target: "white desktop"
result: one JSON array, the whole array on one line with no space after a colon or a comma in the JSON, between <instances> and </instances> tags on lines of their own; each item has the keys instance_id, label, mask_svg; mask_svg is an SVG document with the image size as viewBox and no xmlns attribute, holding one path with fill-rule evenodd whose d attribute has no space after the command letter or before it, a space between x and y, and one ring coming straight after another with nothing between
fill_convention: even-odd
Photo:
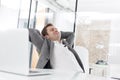
<instances>
[{"instance_id":1,"label":"white desktop","mask_svg":"<svg viewBox=\"0 0 120 80\"><path fill-rule=\"evenodd\" d=\"M54 70L50 72L52 73L48 75L33 76L25 76L17 75L9 73L4 73L0 72L0 80L116 80L108 77L100 77L87 74L79 72L70 72L56 71Z\"/></svg>"}]
</instances>

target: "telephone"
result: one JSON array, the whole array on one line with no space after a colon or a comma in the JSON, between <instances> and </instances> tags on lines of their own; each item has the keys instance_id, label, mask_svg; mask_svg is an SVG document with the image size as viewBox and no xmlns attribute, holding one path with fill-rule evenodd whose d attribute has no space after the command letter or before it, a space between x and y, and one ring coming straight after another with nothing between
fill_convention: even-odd
<instances>
[{"instance_id":1,"label":"telephone","mask_svg":"<svg viewBox=\"0 0 120 80\"><path fill-rule=\"evenodd\" d=\"M99 60L95 63L98 64L103 65L107 65L107 62L103 60Z\"/></svg>"}]
</instances>

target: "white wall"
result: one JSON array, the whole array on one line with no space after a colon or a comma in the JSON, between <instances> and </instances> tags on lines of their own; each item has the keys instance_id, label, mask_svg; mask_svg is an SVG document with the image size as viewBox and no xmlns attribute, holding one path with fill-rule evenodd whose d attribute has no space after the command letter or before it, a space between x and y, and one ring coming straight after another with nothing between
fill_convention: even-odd
<instances>
[{"instance_id":1,"label":"white wall","mask_svg":"<svg viewBox=\"0 0 120 80\"><path fill-rule=\"evenodd\" d=\"M22 23L23 22L27 21L26 22L27 25L29 13L30 1L31 0L0 0L1 1L0 12L0 30L4 30L14 28L20 27L24 27ZM19 25L18 27L18 23L19 21ZM19 13L20 11L20 15Z\"/></svg>"},{"instance_id":2,"label":"white wall","mask_svg":"<svg viewBox=\"0 0 120 80\"><path fill-rule=\"evenodd\" d=\"M20 0L0 0L1 1L0 12L0 30L4 30L12 28L17 28L18 18L19 15L17 14L19 14Z\"/></svg>"},{"instance_id":3,"label":"white wall","mask_svg":"<svg viewBox=\"0 0 120 80\"><path fill-rule=\"evenodd\" d=\"M111 24L110 29L111 27L110 35L109 48L108 59L108 63L110 67L108 68L110 68L109 72L108 72L110 77L115 77L120 78L120 36L119 38L120 30L120 14L111 14L110 18L111 16Z\"/></svg>"},{"instance_id":4,"label":"white wall","mask_svg":"<svg viewBox=\"0 0 120 80\"><path fill-rule=\"evenodd\" d=\"M78 0L79 4L78 2L78 11L83 12L101 12L114 13L112 12L116 13L120 13L120 6L119 2L120 4L120 0Z\"/></svg>"},{"instance_id":5,"label":"white wall","mask_svg":"<svg viewBox=\"0 0 120 80\"><path fill-rule=\"evenodd\" d=\"M11 9L4 6L1 6L0 9L0 30L5 30L11 28L17 28L18 18L18 10Z\"/></svg>"},{"instance_id":6,"label":"white wall","mask_svg":"<svg viewBox=\"0 0 120 80\"><path fill-rule=\"evenodd\" d=\"M120 64L120 36L119 38L120 30L120 14L117 15L116 13L116 15L118 16L114 17L115 18L111 20L111 29L110 40L109 44L110 43L109 53L108 60L109 58L109 63L114 64Z\"/></svg>"},{"instance_id":7,"label":"white wall","mask_svg":"<svg viewBox=\"0 0 120 80\"><path fill-rule=\"evenodd\" d=\"M0 1L0 7L1 5L1 0Z\"/></svg>"}]
</instances>

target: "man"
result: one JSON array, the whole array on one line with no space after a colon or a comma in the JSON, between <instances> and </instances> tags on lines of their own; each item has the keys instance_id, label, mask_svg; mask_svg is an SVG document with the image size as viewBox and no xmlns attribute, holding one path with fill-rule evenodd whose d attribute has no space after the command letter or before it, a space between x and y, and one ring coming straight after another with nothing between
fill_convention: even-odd
<instances>
[{"instance_id":1,"label":"man","mask_svg":"<svg viewBox=\"0 0 120 80\"><path fill-rule=\"evenodd\" d=\"M77 63L72 60L74 58L73 54L71 54L69 50L68 52L68 48L62 45L62 39L64 39L68 44L66 45L72 46L73 44L74 37L74 33L72 32L60 32L56 29L58 28L53 27L55 26L51 24L47 24L43 29L42 31L42 35L39 33L40 32L34 29L29 29L30 42L31 41L37 48L39 52L40 50L40 57L38 63L36 67L39 68L56 68L54 69L59 68L57 69L61 68L61 69L65 68L67 69L69 67L73 69L75 69L74 63L75 64ZM61 58L65 58L64 61L61 62L61 59L59 59L60 57L61 55ZM73 64L73 66L69 66L68 64ZM70 57L71 55L72 57L71 59ZM70 56L69 55L70 53Z\"/></svg>"}]
</instances>

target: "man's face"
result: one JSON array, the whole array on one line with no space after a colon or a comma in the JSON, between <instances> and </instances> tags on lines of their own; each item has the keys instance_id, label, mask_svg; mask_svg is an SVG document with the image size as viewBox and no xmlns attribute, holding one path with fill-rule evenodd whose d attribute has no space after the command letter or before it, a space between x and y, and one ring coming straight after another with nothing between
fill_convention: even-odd
<instances>
[{"instance_id":1,"label":"man's face","mask_svg":"<svg viewBox=\"0 0 120 80\"><path fill-rule=\"evenodd\" d=\"M60 32L57 30L58 29L53 26L49 26L48 28L47 26L47 31L48 35L45 36L46 38L52 40L52 41L56 41L60 40Z\"/></svg>"}]
</instances>

